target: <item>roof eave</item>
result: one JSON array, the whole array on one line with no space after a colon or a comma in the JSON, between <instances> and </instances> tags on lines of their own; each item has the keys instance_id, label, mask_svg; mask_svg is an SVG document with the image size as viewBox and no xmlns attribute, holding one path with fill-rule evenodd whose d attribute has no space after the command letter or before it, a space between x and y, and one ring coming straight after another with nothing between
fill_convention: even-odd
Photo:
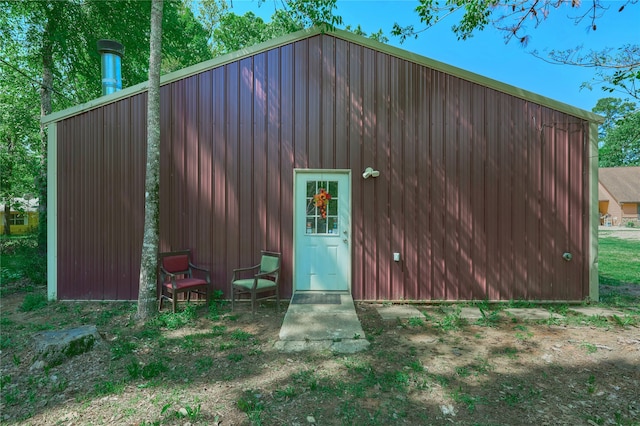
<instances>
[{"instance_id":1,"label":"roof eave","mask_svg":"<svg viewBox=\"0 0 640 426\"><path fill-rule=\"evenodd\" d=\"M513 96L563 112L590 122L603 123L604 117L576 107L517 87L402 49L392 46L339 29L329 32L335 37L440 71L471 82L479 84ZM162 76L160 85L163 85L219 67L237 60L323 33L323 28L310 28L286 35L179 70ZM79 105L47 115L41 118L42 124L56 122L89 110L115 102L121 99L147 91L149 82L144 82L106 96L101 97Z\"/></svg>"}]
</instances>

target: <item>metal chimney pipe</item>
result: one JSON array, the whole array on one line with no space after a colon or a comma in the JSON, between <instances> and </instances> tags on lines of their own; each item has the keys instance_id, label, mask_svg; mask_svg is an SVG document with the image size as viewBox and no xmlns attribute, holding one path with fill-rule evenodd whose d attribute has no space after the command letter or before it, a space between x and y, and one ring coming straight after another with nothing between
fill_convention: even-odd
<instances>
[{"instance_id":1,"label":"metal chimney pipe","mask_svg":"<svg viewBox=\"0 0 640 426\"><path fill-rule=\"evenodd\" d=\"M98 40L97 45L98 52L101 54L102 90L102 96L113 93L122 89L121 60L124 53L124 46L118 42L111 40L106 40Z\"/></svg>"}]
</instances>

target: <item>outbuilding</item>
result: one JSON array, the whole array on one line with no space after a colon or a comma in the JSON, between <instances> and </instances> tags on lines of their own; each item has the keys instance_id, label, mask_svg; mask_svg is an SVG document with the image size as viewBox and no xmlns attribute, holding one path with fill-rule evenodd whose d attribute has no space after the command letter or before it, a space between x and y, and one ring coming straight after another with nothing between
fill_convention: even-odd
<instances>
[{"instance_id":1,"label":"outbuilding","mask_svg":"<svg viewBox=\"0 0 640 426\"><path fill-rule=\"evenodd\" d=\"M600 116L412 53L339 30L326 33L311 28L163 76L161 92L160 250L191 248L196 262L211 269L213 286L228 295L232 268L257 263L261 248L283 253L282 294L286 297L300 290L349 291L355 300L504 300L575 301L599 298L596 261L598 214L597 129ZM50 299L127 300L137 299L143 225L147 87L144 83L43 118L49 129L49 213L48 284ZM323 192L330 201L317 208L316 201Z\"/></svg>"}]
</instances>

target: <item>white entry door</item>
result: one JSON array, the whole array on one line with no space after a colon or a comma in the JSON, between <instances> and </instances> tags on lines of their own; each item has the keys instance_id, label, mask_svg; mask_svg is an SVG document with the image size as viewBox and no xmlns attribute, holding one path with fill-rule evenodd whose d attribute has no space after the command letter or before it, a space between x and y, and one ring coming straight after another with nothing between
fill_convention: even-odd
<instances>
[{"instance_id":1,"label":"white entry door","mask_svg":"<svg viewBox=\"0 0 640 426\"><path fill-rule=\"evenodd\" d=\"M329 171L307 170L295 170L295 198L294 219L295 257L294 261L295 275L294 290L344 291L349 290L351 285L350 214L351 201L350 186L350 171L333 170Z\"/></svg>"}]
</instances>

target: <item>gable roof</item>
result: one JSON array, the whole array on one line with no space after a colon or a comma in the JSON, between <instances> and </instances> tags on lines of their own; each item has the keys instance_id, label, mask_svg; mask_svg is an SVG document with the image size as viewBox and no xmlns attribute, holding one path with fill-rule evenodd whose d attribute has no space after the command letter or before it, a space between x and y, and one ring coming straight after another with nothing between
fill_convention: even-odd
<instances>
[{"instance_id":1,"label":"gable roof","mask_svg":"<svg viewBox=\"0 0 640 426\"><path fill-rule=\"evenodd\" d=\"M640 203L640 167L615 167L611 168L599 168L599 181L602 185L615 199L619 203Z\"/></svg>"},{"instance_id":2,"label":"gable roof","mask_svg":"<svg viewBox=\"0 0 640 426\"><path fill-rule=\"evenodd\" d=\"M164 85L254 55L288 44L322 34L328 35L350 42L454 76L553 109L591 122L604 123L604 118L596 114L496 80L456 67L392 46L342 30L336 29L326 33L319 28L311 28L286 35L182 69L162 76L160 85ZM148 81L67 109L49 114L41 119L42 123L46 124L58 121L145 91L148 87Z\"/></svg>"}]
</instances>

